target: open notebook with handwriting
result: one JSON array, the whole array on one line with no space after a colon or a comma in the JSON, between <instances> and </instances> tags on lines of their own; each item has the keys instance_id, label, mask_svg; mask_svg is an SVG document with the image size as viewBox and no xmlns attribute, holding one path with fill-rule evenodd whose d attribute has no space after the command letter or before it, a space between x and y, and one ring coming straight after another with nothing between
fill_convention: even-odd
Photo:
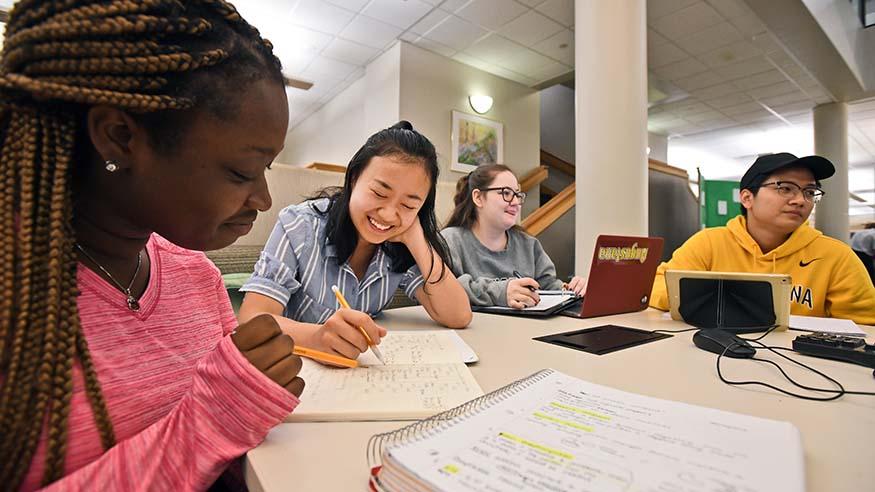
<instances>
[{"instance_id":1,"label":"open notebook with handwriting","mask_svg":"<svg viewBox=\"0 0 875 492\"><path fill-rule=\"evenodd\" d=\"M483 392L464 362L476 361L476 356L454 331L448 330L431 330L427 331L390 331L379 345L387 364L383 366L369 350L359 357L359 367L350 369L329 367L305 358L299 375L306 383L300 405L286 418L286 422L307 421L417 420L436 414L480 396Z\"/></svg>"},{"instance_id":2,"label":"open notebook with handwriting","mask_svg":"<svg viewBox=\"0 0 875 492\"><path fill-rule=\"evenodd\" d=\"M372 436L368 446L371 490L380 492L409 491L661 491L775 491L801 492L805 489L803 453L799 431L791 424L643 396L593 384L548 368L461 406L392 432Z\"/></svg>"}]
</instances>

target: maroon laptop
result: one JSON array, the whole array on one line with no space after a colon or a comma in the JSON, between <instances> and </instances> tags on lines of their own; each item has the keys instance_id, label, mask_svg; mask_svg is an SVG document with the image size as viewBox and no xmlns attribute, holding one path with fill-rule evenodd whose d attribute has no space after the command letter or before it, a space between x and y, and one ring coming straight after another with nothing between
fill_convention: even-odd
<instances>
[{"instance_id":1,"label":"maroon laptop","mask_svg":"<svg viewBox=\"0 0 875 492\"><path fill-rule=\"evenodd\" d=\"M594 252L585 295L579 303L560 312L562 315L579 318L585 318L640 311L647 308L657 268L660 262L664 243L663 237L643 237L600 235L597 240Z\"/></svg>"}]
</instances>

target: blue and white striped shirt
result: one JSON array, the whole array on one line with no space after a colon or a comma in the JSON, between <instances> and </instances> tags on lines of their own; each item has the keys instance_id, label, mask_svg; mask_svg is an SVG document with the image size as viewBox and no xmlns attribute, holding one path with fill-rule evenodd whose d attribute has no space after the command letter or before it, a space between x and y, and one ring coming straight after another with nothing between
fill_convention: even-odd
<instances>
[{"instance_id":1,"label":"blue and white striped shirt","mask_svg":"<svg viewBox=\"0 0 875 492\"><path fill-rule=\"evenodd\" d=\"M353 309L376 315L390 302L396 289L400 287L415 302L415 291L424 284L424 280L416 264L403 274L390 271L391 262L381 248L377 248L360 283L347 261L341 264L338 260L335 247L327 242L327 216L316 210L328 210L328 198L285 207L279 214L279 218L254 268L254 273L240 290L262 294L276 300L285 306L283 316L302 322L323 324L339 307L330 286L337 285Z\"/></svg>"}]
</instances>

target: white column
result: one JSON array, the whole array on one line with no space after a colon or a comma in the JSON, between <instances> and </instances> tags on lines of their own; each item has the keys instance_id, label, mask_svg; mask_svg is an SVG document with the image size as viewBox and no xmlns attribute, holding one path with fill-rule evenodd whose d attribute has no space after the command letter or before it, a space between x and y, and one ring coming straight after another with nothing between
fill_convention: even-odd
<instances>
[{"instance_id":1,"label":"white column","mask_svg":"<svg viewBox=\"0 0 875 492\"><path fill-rule=\"evenodd\" d=\"M813 114L814 118L814 144L815 153L828 159L834 164L836 171L835 175L821 182L826 196L816 205L815 226L825 234L845 242L849 242L849 226L848 205L849 201L848 180L848 154L847 103L839 102L815 106Z\"/></svg>"},{"instance_id":2,"label":"white column","mask_svg":"<svg viewBox=\"0 0 875 492\"><path fill-rule=\"evenodd\" d=\"M647 235L648 230L647 97L646 0L575 0L575 153L576 175L575 244L575 274L584 276L588 275L596 239L599 234Z\"/></svg>"}]
</instances>

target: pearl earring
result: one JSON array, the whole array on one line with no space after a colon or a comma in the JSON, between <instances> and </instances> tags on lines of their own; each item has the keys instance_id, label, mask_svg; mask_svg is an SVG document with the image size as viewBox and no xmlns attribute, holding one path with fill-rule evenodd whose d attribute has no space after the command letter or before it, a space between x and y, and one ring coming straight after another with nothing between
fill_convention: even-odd
<instances>
[{"instance_id":1,"label":"pearl earring","mask_svg":"<svg viewBox=\"0 0 875 492\"><path fill-rule=\"evenodd\" d=\"M116 172L119 168L119 166L117 162L113 160L106 160L105 163L105 168L108 172L112 173Z\"/></svg>"}]
</instances>

